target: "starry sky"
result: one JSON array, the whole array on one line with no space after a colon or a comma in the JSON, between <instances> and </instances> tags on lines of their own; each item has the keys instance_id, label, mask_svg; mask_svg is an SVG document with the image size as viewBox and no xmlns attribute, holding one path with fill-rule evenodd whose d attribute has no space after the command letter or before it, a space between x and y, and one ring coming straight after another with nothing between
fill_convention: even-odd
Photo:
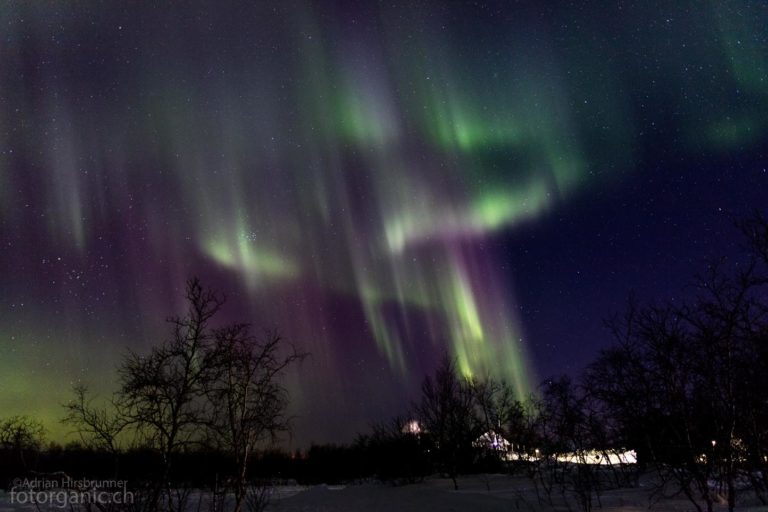
<instances>
[{"instance_id":1,"label":"starry sky","mask_svg":"<svg viewBox=\"0 0 768 512\"><path fill-rule=\"evenodd\" d=\"M647 300L684 296L685 285L707 255L736 257L744 251L733 221L764 205L768 195L768 3L739 0L589 3L388 1L346 2L289 0L277 2L120 3L116 2L7 2L0 6L0 415L31 414L43 419L55 438L65 432L58 422L73 383L85 383L105 395L114 387L115 367L127 348L144 351L167 335L166 316L183 312L183 282L195 275L229 299L221 321L246 320L259 328L276 328L312 356L289 376L298 443L346 441L371 423L402 411L416 394L421 380L447 352L465 377L491 375L508 380L523 397L546 375L578 372L610 339L602 320L621 309L630 291Z\"/></svg>"}]
</instances>

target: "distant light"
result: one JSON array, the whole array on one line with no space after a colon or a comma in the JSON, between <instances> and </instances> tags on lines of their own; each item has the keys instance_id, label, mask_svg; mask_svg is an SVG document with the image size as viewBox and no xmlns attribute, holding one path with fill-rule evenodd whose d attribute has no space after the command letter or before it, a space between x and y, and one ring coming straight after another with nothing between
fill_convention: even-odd
<instances>
[{"instance_id":1,"label":"distant light","mask_svg":"<svg viewBox=\"0 0 768 512\"><path fill-rule=\"evenodd\" d=\"M422 431L421 427L418 421L412 420L403 425L402 432L408 434L412 434L417 435L421 433Z\"/></svg>"},{"instance_id":2,"label":"distant light","mask_svg":"<svg viewBox=\"0 0 768 512\"><path fill-rule=\"evenodd\" d=\"M595 450L586 450L588 451L560 453L555 456L557 461L578 464L605 465L614 465L637 464L637 455L635 450L620 451L616 450L601 451Z\"/></svg>"}]
</instances>

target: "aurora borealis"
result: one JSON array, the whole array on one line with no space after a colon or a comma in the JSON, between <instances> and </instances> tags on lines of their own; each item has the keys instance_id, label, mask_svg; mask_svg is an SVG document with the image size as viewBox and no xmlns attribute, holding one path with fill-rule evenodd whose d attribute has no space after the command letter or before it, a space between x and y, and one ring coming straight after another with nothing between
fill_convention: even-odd
<instances>
[{"instance_id":1,"label":"aurora borealis","mask_svg":"<svg viewBox=\"0 0 768 512\"><path fill-rule=\"evenodd\" d=\"M73 382L109 389L116 363L126 348L145 349L166 335L165 318L181 309L184 280L194 275L228 295L227 316L278 329L312 356L290 379L299 437L343 441L371 421L396 413L445 352L455 357L463 375L495 375L510 381L521 396L533 390L542 375L570 370L609 341L600 320L617 310L632 288L647 296L675 289L704 254L735 251L738 236L728 230L734 217L764 204L768 187L765 156L768 107L768 9L764 3L735 0L665 4L616 2L608 6L545 6L537 2L289 2L150 4L7 2L0 11L0 412L38 414L53 432Z\"/></svg>"}]
</instances>

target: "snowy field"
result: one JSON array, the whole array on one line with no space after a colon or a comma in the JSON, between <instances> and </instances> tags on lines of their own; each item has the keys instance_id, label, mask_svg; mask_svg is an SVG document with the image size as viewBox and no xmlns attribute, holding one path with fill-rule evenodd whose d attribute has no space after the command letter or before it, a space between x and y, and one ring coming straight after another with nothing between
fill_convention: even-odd
<instances>
[{"instance_id":1,"label":"snowy field","mask_svg":"<svg viewBox=\"0 0 768 512\"><path fill-rule=\"evenodd\" d=\"M418 484L399 486L372 483L342 486L281 486L274 489L268 512L425 512L438 511L501 512L521 511L542 512L576 511L580 509L575 496L564 496L553 493L552 504L540 502L532 482L525 478L502 475L465 476L459 479L460 491L454 491L452 482L446 479L432 478ZM608 512L636 512L652 510L674 512L695 511L693 505L685 499L662 499L652 505L650 501L652 482L642 481L638 488L602 492L594 501L593 509ZM47 510L63 510L59 507L12 504L8 494L0 491L0 512L39 512ZM768 507L745 501L736 509L742 512L768 512ZM207 510L205 506L199 508L199 500L192 498L190 505L193 510ZM715 507L718 512L727 510L725 503Z\"/></svg>"},{"instance_id":2,"label":"snowy field","mask_svg":"<svg viewBox=\"0 0 768 512\"><path fill-rule=\"evenodd\" d=\"M501 475L462 477L459 482L460 490L454 492L451 480L441 479L432 479L420 484L396 487L377 484L369 484L340 487L316 486L274 499L269 510L273 512L408 512L441 511L498 512L524 511L539 512L580 510L576 502L567 503L576 497L558 497L553 505L541 505L531 481L524 478ZM649 483L642 484L639 488L605 492L599 496L600 503L594 502L594 509L609 512L637 512L649 510ZM684 499L664 499L652 506L650 510L677 512L696 510L691 503ZM745 504L737 509L744 512L768 512L768 507ZM728 508L724 504L717 507L717 511L724 511Z\"/></svg>"}]
</instances>

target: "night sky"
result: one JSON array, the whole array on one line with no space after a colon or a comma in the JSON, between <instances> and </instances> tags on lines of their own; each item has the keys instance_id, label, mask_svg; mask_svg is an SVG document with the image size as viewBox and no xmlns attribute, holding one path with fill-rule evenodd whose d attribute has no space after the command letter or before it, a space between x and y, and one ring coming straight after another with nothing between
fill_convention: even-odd
<instances>
[{"instance_id":1,"label":"night sky","mask_svg":"<svg viewBox=\"0 0 768 512\"><path fill-rule=\"evenodd\" d=\"M602 2L598 5L532 2L287 2L151 4L112 2L4 2L0 8L0 415L29 414L43 419L55 438L65 431L58 423L73 383L85 383L105 395L114 387L115 367L128 347L143 352L167 336L166 316L183 312L184 281L193 275L228 295L222 321L247 320L259 328L276 328L312 356L289 377L297 443L351 440L354 433L405 409L421 382L447 352L465 376L493 375L508 380L523 397L547 375L578 372L611 339L602 320L621 309L632 290L642 299L678 299L706 256L738 257L744 251L733 223L768 200L768 3L754 1Z\"/></svg>"}]
</instances>

